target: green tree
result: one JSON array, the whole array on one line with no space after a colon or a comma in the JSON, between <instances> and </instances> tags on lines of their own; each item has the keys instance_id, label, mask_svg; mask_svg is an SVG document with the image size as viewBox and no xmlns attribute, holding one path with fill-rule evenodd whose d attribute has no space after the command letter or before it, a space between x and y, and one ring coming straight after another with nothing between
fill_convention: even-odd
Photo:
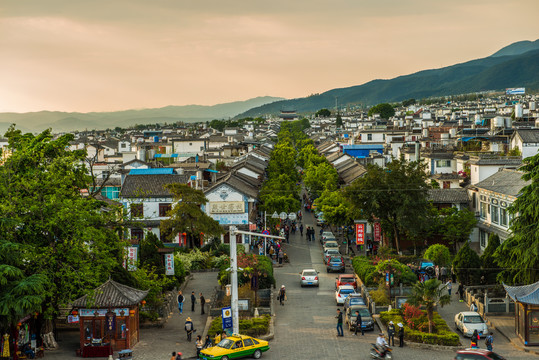
<instances>
[{"instance_id":1,"label":"green tree","mask_svg":"<svg viewBox=\"0 0 539 360\"><path fill-rule=\"evenodd\" d=\"M144 238L139 241L140 249L140 255L139 260L142 266L146 266L150 268L156 268L158 273L164 273L164 268L162 260L162 256L157 249L164 247L163 243L159 239L153 232L148 232Z\"/></svg>"},{"instance_id":2,"label":"green tree","mask_svg":"<svg viewBox=\"0 0 539 360\"><path fill-rule=\"evenodd\" d=\"M343 122L342 118L340 114L338 114L336 118L336 127L338 128L342 128L343 124Z\"/></svg>"},{"instance_id":3,"label":"green tree","mask_svg":"<svg viewBox=\"0 0 539 360\"><path fill-rule=\"evenodd\" d=\"M432 333L434 308L438 303L442 307L449 304L452 300L448 294L444 294L446 286L445 285L441 286L441 281L435 279L431 279L424 282L419 282L415 283L412 289L412 293L409 297L407 301L409 303L416 306L424 306L426 311L429 324L429 333Z\"/></svg>"},{"instance_id":4,"label":"green tree","mask_svg":"<svg viewBox=\"0 0 539 360\"><path fill-rule=\"evenodd\" d=\"M315 114L316 117L330 117L331 115L331 111L326 108L325 108L318 110Z\"/></svg>"},{"instance_id":5,"label":"green tree","mask_svg":"<svg viewBox=\"0 0 539 360\"><path fill-rule=\"evenodd\" d=\"M446 245L440 244L435 244L430 246L425 252L424 258L433 261L436 265L443 266L449 265L451 261L451 255L449 250Z\"/></svg>"},{"instance_id":6,"label":"green tree","mask_svg":"<svg viewBox=\"0 0 539 360\"><path fill-rule=\"evenodd\" d=\"M325 190L333 191L337 189L338 181L338 176L337 172L333 166L326 161L325 161L316 166L310 166L305 170L304 177L304 183L306 187L312 195L316 198Z\"/></svg>"},{"instance_id":7,"label":"green tree","mask_svg":"<svg viewBox=\"0 0 539 360\"><path fill-rule=\"evenodd\" d=\"M316 201L317 208L324 214L325 223L337 226L341 226L350 224L353 222L350 211L350 204L342 191L325 190L322 194Z\"/></svg>"},{"instance_id":8,"label":"green tree","mask_svg":"<svg viewBox=\"0 0 539 360\"><path fill-rule=\"evenodd\" d=\"M200 247L200 242L201 236L220 236L223 230L219 223L205 213L200 207L206 204L207 200L201 190L194 189L186 184L177 184L169 184L165 186L173 195L176 202L170 212L170 218L161 222L161 230L172 238L176 236L180 233L185 233L189 242L189 247Z\"/></svg>"},{"instance_id":9,"label":"green tree","mask_svg":"<svg viewBox=\"0 0 539 360\"><path fill-rule=\"evenodd\" d=\"M23 134L12 126L5 135L9 141L8 150L12 153L0 167L0 213L2 217L0 224L0 243L2 255L4 259L0 277L0 311L12 321L14 316L37 307L37 303L42 299L40 306L42 315L49 320L55 317L61 307L101 284L121 262L123 257L123 244L119 241L115 225L117 212L111 211L113 207L91 197L81 197L81 192L87 188L90 181L84 162L86 151L69 151L69 144L74 135L68 134L54 139L49 129L38 135ZM52 322L48 321L45 333L50 334ZM19 298L11 304L14 294ZM10 253L16 255L7 257Z\"/></svg>"},{"instance_id":10,"label":"green tree","mask_svg":"<svg viewBox=\"0 0 539 360\"><path fill-rule=\"evenodd\" d=\"M495 253L495 257L498 263L503 270L499 275L498 280L511 284L530 284L539 280L539 226L537 220L537 212L539 208L539 154L523 159L524 165L520 168L524 173L521 179L531 182L521 190L514 203L510 206L509 211L514 217L510 228L512 235L504 241Z\"/></svg>"},{"instance_id":11,"label":"green tree","mask_svg":"<svg viewBox=\"0 0 539 360\"><path fill-rule=\"evenodd\" d=\"M464 285L476 284L479 282L481 263L481 261L478 255L475 251L471 249L468 242L465 242L463 246L459 250L453 261L454 270L457 275L459 282L466 284Z\"/></svg>"},{"instance_id":12,"label":"green tree","mask_svg":"<svg viewBox=\"0 0 539 360\"><path fill-rule=\"evenodd\" d=\"M480 258L481 259L483 274L488 284L495 284L497 276L500 270L495 257L495 253L500 245L500 240L498 234L490 234L488 240L488 244Z\"/></svg>"},{"instance_id":13,"label":"green tree","mask_svg":"<svg viewBox=\"0 0 539 360\"><path fill-rule=\"evenodd\" d=\"M379 114L381 118L385 119L389 119L391 117L395 115L395 111L392 105L391 105L387 103L382 103L377 105L370 108L368 114L368 116L372 116L374 114Z\"/></svg>"},{"instance_id":14,"label":"green tree","mask_svg":"<svg viewBox=\"0 0 539 360\"><path fill-rule=\"evenodd\" d=\"M457 208L452 207L441 209L439 212L440 216L438 218L440 222L439 234L442 234L444 239L456 249L457 244L467 241L477 222L474 213L467 209L458 210Z\"/></svg>"},{"instance_id":15,"label":"green tree","mask_svg":"<svg viewBox=\"0 0 539 360\"><path fill-rule=\"evenodd\" d=\"M384 231L392 235L394 245L397 251L401 250L399 243L401 235L408 234L412 237L425 232L426 221L423 219L428 215L429 203L427 199L427 177L424 165L417 162L408 162L404 160L394 159L385 168L375 165L368 165L366 174L353 182L350 186L345 189L345 193L350 200L355 219L367 218L372 223L378 218Z\"/></svg>"},{"instance_id":16,"label":"green tree","mask_svg":"<svg viewBox=\"0 0 539 360\"><path fill-rule=\"evenodd\" d=\"M405 100L402 102L402 106L405 107L409 107L407 106L414 105L416 102L416 100L412 98L411 99Z\"/></svg>"}]
</instances>

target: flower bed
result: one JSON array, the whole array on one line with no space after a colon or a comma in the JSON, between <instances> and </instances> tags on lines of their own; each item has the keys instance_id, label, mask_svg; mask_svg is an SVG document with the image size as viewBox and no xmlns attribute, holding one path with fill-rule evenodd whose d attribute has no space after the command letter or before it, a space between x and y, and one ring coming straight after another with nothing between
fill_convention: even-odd
<instances>
[{"instance_id":1,"label":"flower bed","mask_svg":"<svg viewBox=\"0 0 539 360\"><path fill-rule=\"evenodd\" d=\"M459 335L453 332L442 318L435 311L433 320L435 333L430 333L420 330L428 329L428 324L425 324L425 320L426 316L422 310L416 310L410 306L407 311L409 316L414 316L407 319L403 310L395 310L380 313L380 320L387 326L390 320L395 324L402 323L404 326L405 340L410 342L449 346L461 346Z\"/></svg>"},{"instance_id":2,"label":"flower bed","mask_svg":"<svg viewBox=\"0 0 539 360\"><path fill-rule=\"evenodd\" d=\"M239 328L240 334L244 335L255 336L253 337L264 335L268 333L271 316L269 315L265 315L257 318L245 319L239 319ZM211 323L210 328L208 331L208 335L212 338L218 333L222 332L222 319L220 316L214 318Z\"/></svg>"}]
</instances>

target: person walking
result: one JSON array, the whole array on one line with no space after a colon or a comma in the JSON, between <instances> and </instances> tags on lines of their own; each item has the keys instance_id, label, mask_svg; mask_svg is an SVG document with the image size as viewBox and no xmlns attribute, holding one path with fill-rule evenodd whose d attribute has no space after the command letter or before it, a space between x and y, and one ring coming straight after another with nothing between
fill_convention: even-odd
<instances>
[{"instance_id":1,"label":"person walking","mask_svg":"<svg viewBox=\"0 0 539 360\"><path fill-rule=\"evenodd\" d=\"M337 320L337 324L336 329L337 327L337 336L343 337L343 315L340 309L337 309L337 317L336 315Z\"/></svg>"},{"instance_id":2,"label":"person walking","mask_svg":"<svg viewBox=\"0 0 539 360\"><path fill-rule=\"evenodd\" d=\"M284 306L284 302L286 299L286 294L285 285L282 285L279 291L278 297L280 302L280 305Z\"/></svg>"},{"instance_id":3,"label":"person walking","mask_svg":"<svg viewBox=\"0 0 539 360\"><path fill-rule=\"evenodd\" d=\"M201 312L201 315L204 315L205 313L205 305L206 301L202 293L200 293Z\"/></svg>"},{"instance_id":4,"label":"person walking","mask_svg":"<svg viewBox=\"0 0 539 360\"><path fill-rule=\"evenodd\" d=\"M447 281L446 285L448 292L449 296L451 296L452 286L452 285L451 281Z\"/></svg>"},{"instance_id":5,"label":"person walking","mask_svg":"<svg viewBox=\"0 0 539 360\"><path fill-rule=\"evenodd\" d=\"M354 335L357 336L358 329L359 330L360 330L363 337L364 335L364 330L362 326L362 319L360 313L359 315L359 311L356 310L355 313L356 314L355 327Z\"/></svg>"},{"instance_id":6,"label":"person walking","mask_svg":"<svg viewBox=\"0 0 539 360\"><path fill-rule=\"evenodd\" d=\"M187 317L185 324L185 330L187 334L187 340L190 341L191 341L191 337L194 331L194 326L192 321L190 317Z\"/></svg>"},{"instance_id":7,"label":"person walking","mask_svg":"<svg viewBox=\"0 0 539 360\"><path fill-rule=\"evenodd\" d=\"M464 287L462 283L460 283L458 287L457 292L459 296L459 301L461 302L465 301L463 300L464 296Z\"/></svg>"},{"instance_id":8,"label":"person walking","mask_svg":"<svg viewBox=\"0 0 539 360\"><path fill-rule=\"evenodd\" d=\"M282 265L284 256L283 250L281 249L280 248L278 255L279 264Z\"/></svg>"},{"instance_id":9,"label":"person walking","mask_svg":"<svg viewBox=\"0 0 539 360\"><path fill-rule=\"evenodd\" d=\"M202 341L201 335L197 335L196 342L195 341L196 351L197 353L196 358L198 359L203 346L204 345Z\"/></svg>"},{"instance_id":10,"label":"person walking","mask_svg":"<svg viewBox=\"0 0 539 360\"><path fill-rule=\"evenodd\" d=\"M394 346L395 327L393 323L393 321L390 321L388 325L388 342L389 346Z\"/></svg>"},{"instance_id":11,"label":"person walking","mask_svg":"<svg viewBox=\"0 0 539 360\"><path fill-rule=\"evenodd\" d=\"M213 346L211 339L209 335L206 335L206 337L203 348L204 349L208 348Z\"/></svg>"},{"instance_id":12,"label":"person walking","mask_svg":"<svg viewBox=\"0 0 539 360\"><path fill-rule=\"evenodd\" d=\"M178 295L177 297L179 313L182 314L183 312L183 304L185 299L183 295L181 289L179 292L178 290Z\"/></svg>"},{"instance_id":13,"label":"person walking","mask_svg":"<svg viewBox=\"0 0 539 360\"><path fill-rule=\"evenodd\" d=\"M474 331L471 337L471 348L474 349L479 349L478 342L480 338L477 330L474 330Z\"/></svg>"},{"instance_id":14,"label":"person walking","mask_svg":"<svg viewBox=\"0 0 539 360\"><path fill-rule=\"evenodd\" d=\"M399 328L398 334L399 338L399 347L403 347L404 345L404 328L402 323L400 323L397 324Z\"/></svg>"},{"instance_id":15,"label":"person walking","mask_svg":"<svg viewBox=\"0 0 539 360\"><path fill-rule=\"evenodd\" d=\"M195 306L196 300L195 292L193 290L191 296L191 302L192 304L191 309L192 307L192 312L196 311L195 310Z\"/></svg>"},{"instance_id":16,"label":"person walking","mask_svg":"<svg viewBox=\"0 0 539 360\"><path fill-rule=\"evenodd\" d=\"M487 348L487 350L492 351L493 349L493 332L489 332L491 333L486 337L485 344Z\"/></svg>"},{"instance_id":17,"label":"person walking","mask_svg":"<svg viewBox=\"0 0 539 360\"><path fill-rule=\"evenodd\" d=\"M301 238L303 235L303 231L304 227L303 229L303 224L300 224L299 231L300 229L300 234Z\"/></svg>"}]
</instances>

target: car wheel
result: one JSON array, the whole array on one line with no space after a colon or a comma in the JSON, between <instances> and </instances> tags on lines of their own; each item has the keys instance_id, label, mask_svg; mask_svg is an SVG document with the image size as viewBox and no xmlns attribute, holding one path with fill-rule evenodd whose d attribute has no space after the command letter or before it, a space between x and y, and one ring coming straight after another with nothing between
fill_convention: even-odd
<instances>
[{"instance_id":1,"label":"car wheel","mask_svg":"<svg viewBox=\"0 0 539 360\"><path fill-rule=\"evenodd\" d=\"M221 359L222 360L229 360L228 356L224 355L226 356L222 356Z\"/></svg>"},{"instance_id":2,"label":"car wheel","mask_svg":"<svg viewBox=\"0 0 539 360\"><path fill-rule=\"evenodd\" d=\"M300 285L303 289L304 285L303 284Z\"/></svg>"},{"instance_id":3,"label":"car wheel","mask_svg":"<svg viewBox=\"0 0 539 360\"><path fill-rule=\"evenodd\" d=\"M389 360L392 360L392 355L389 351L387 354L386 352L385 358Z\"/></svg>"},{"instance_id":4,"label":"car wheel","mask_svg":"<svg viewBox=\"0 0 539 360\"><path fill-rule=\"evenodd\" d=\"M262 355L262 353L258 348L253 354L253 358L256 359L260 359Z\"/></svg>"}]
</instances>

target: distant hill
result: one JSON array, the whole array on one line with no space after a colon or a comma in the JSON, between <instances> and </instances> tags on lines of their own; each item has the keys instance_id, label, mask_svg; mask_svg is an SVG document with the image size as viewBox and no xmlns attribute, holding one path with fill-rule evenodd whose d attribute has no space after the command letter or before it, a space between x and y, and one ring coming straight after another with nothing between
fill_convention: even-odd
<instances>
[{"instance_id":1,"label":"distant hill","mask_svg":"<svg viewBox=\"0 0 539 360\"><path fill-rule=\"evenodd\" d=\"M19 130L37 132L50 127L56 132L91 129L102 129L118 127L126 127L138 124L165 123L172 123L180 121L187 122L209 121L215 119L231 118L251 108L284 99L282 98L265 96L247 100L220 104L211 106L194 105L178 106L170 106L152 109L129 110L112 112L94 112L88 113L43 111L28 113L0 113L0 137L13 122Z\"/></svg>"},{"instance_id":2,"label":"distant hill","mask_svg":"<svg viewBox=\"0 0 539 360\"><path fill-rule=\"evenodd\" d=\"M374 80L361 85L330 90L320 94L296 99L279 101L251 109L237 117L256 116L267 114L278 114L282 108L295 108L298 113L314 112L322 108L333 108L337 97L340 105L372 105L383 102L396 102L412 98L420 99L426 97L452 95L491 90L502 90L509 87L526 87L530 89L539 89L539 40L532 42L519 42L506 47L491 56L438 69L426 70L412 74L401 76L388 80ZM533 51L524 51L531 48ZM514 53L515 55L504 55Z\"/></svg>"}]
</instances>

